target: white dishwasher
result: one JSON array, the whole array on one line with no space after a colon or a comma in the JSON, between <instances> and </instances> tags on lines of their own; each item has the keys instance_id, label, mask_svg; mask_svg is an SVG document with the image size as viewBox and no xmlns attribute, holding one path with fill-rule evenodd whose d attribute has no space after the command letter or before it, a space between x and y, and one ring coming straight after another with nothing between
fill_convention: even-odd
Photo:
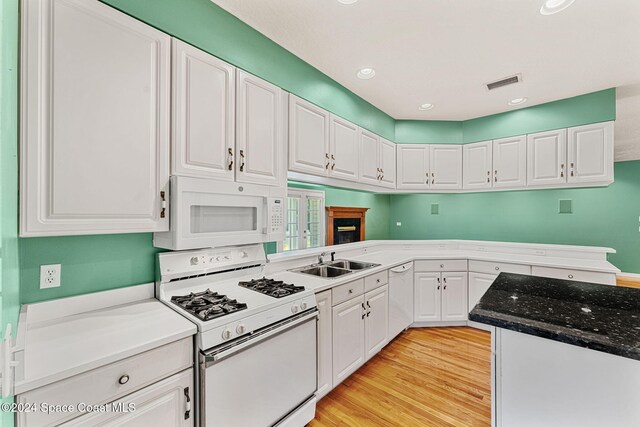
<instances>
[{"instance_id":1,"label":"white dishwasher","mask_svg":"<svg viewBox=\"0 0 640 427\"><path fill-rule=\"evenodd\" d=\"M413 262L409 262L391 269L389 275L389 335L390 339L396 336L411 324L412 324L414 315L413 310L414 289L413 272Z\"/></svg>"}]
</instances>

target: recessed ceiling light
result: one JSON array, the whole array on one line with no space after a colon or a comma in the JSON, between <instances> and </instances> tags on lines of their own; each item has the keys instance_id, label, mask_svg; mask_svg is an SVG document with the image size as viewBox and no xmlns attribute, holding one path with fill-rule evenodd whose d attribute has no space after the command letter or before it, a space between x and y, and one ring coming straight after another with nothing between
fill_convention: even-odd
<instances>
[{"instance_id":1,"label":"recessed ceiling light","mask_svg":"<svg viewBox=\"0 0 640 427\"><path fill-rule=\"evenodd\" d=\"M430 109L434 108L434 104L428 103L426 103L419 106L418 109L422 111L430 110Z\"/></svg>"},{"instance_id":2,"label":"recessed ceiling light","mask_svg":"<svg viewBox=\"0 0 640 427\"><path fill-rule=\"evenodd\" d=\"M543 15L551 15L562 11L566 9L573 4L575 0L546 0L539 11Z\"/></svg>"},{"instance_id":3,"label":"recessed ceiling light","mask_svg":"<svg viewBox=\"0 0 640 427\"><path fill-rule=\"evenodd\" d=\"M359 0L338 0L339 3L346 5L350 5L355 3Z\"/></svg>"},{"instance_id":4,"label":"recessed ceiling light","mask_svg":"<svg viewBox=\"0 0 640 427\"><path fill-rule=\"evenodd\" d=\"M365 80L373 78L375 75L375 70L372 68L361 68L357 73L357 77Z\"/></svg>"},{"instance_id":5,"label":"recessed ceiling light","mask_svg":"<svg viewBox=\"0 0 640 427\"><path fill-rule=\"evenodd\" d=\"M514 106L522 104L526 102L527 100L526 96L521 98L516 98L508 102L510 103L507 104Z\"/></svg>"}]
</instances>

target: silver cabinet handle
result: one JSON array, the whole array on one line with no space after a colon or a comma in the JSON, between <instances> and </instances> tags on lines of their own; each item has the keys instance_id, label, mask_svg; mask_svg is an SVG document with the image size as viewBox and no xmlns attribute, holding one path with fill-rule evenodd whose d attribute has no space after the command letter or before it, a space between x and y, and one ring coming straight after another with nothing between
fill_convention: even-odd
<instances>
[{"instance_id":1,"label":"silver cabinet handle","mask_svg":"<svg viewBox=\"0 0 640 427\"><path fill-rule=\"evenodd\" d=\"M240 150L240 154L241 162L239 169L241 173L242 171L243 173L245 164L245 159L244 150Z\"/></svg>"},{"instance_id":2,"label":"silver cabinet handle","mask_svg":"<svg viewBox=\"0 0 640 427\"><path fill-rule=\"evenodd\" d=\"M336 164L335 163L335 157L332 153L331 156L332 163L331 167L331 170L334 170Z\"/></svg>"},{"instance_id":3,"label":"silver cabinet handle","mask_svg":"<svg viewBox=\"0 0 640 427\"><path fill-rule=\"evenodd\" d=\"M329 154L327 153L325 153L325 156L327 160L325 167L325 169L329 169L330 164L329 159Z\"/></svg>"},{"instance_id":4,"label":"silver cabinet handle","mask_svg":"<svg viewBox=\"0 0 640 427\"><path fill-rule=\"evenodd\" d=\"M119 378L118 383L122 385L127 384L130 379L130 377L126 374L124 375L123 375Z\"/></svg>"},{"instance_id":5,"label":"silver cabinet handle","mask_svg":"<svg viewBox=\"0 0 640 427\"><path fill-rule=\"evenodd\" d=\"M232 170L233 164L233 150L232 148L228 148L228 158L229 156L228 170Z\"/></svg>"},{"instance_id":6,"label":"silver cabinet handle","mask_svg":"<svg viewBox=\"0 0 640 427\"><path fill-rule=\"evenodd\" d=\"M348 292L349 294L353 294L353 289L349 289Z\"/></svg>"}]
</instances>

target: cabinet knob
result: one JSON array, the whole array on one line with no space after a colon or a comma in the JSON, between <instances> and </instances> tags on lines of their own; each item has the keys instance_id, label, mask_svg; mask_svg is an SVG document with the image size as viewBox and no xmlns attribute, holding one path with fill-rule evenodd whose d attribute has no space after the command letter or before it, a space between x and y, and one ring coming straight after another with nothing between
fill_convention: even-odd
<instances>
[{"instance_id":1,"label":"cabinet knob","mask_svg":"<svg viewBox=\"0 0 640 427\"><path fill-rule=\"evenodd\" d=\"M496 266L495 269L497 271L501 270L500 269L500 268Z\"/></svg>"},{"instance_id":2,"label":"cabinet knob","mask_svg":"<svg viewBox=\"0 0 640 427\"><path fill-rule=\"evenodd\" d=\"M442 264L441 263L440 268L444 268L444 264Z\"/></svg>"},{"instance_id":3,"label":"cabinet knob","mask_svg":"<svg viewBox=\"0 0 640 427\"><path fill-rule=\"evenodd\" d=\"M571 274L569 274L568 277L569 279L573 279L575 277Z\"/></svg>"},{"instance_id":4,"label":"cabinet knob","mask_svg":"<svg viewBox=\"0 0 640 427\"><path fill-rule=\"evenodd\" d=\"M118 381L119 384L123 385L129 382L130 377L126 374L120 377Z\"/></svg>"}]
</instances>

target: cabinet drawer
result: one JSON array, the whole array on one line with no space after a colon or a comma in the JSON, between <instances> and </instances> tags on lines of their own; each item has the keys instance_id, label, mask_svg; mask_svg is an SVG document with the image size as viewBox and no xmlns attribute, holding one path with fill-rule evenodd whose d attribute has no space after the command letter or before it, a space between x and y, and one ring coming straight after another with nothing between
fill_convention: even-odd
<instances>
[{"instance_id":1,"label":"cabinet drawer","mask_svg":"<svg viewBox=\"0 0 640 427\"><path fill-rule=\"evenodd\" d=\"M467 271L467 260L465 259L463 260L459 259L457 260L429 260L415 261L415 268L416 272L427 272L450 271Z\"/></svg>"},{"instance_id":2,"label":"cabinet drawer","mask_svg":"<svg viewBox=\"0 0 640 427\"><path fill-rule=\"evenodd\" d=\"M532 275L536 276L553 278L586 282L596 283L610 285L616 285L616 275L612 273L595 272L582 270L565 269L544 267L532 266Z\"/></svg>"},{"instance_id":3,"label":"cabinet drawer","mask_svg":"<svg viewBox=\"0 0 640 427\"><path fill-rule=\"evenodd\" d=\"M493 262L470 260L469 263L469 271L497 275L502 272L520 274L528 275L531 274L531 266L527 265L507 263Z\"/></svg>"},{"instance_id":4,"label":"cabinet drawer","mask_svg":"<svg viewBox=\"0 0 640 427\"><path fill-rule=\"evenodd\" d=\"M19 403L46 403L50 405L70 405L75 408L79 402L89 405L108 403L168 376L193 366L192 339L189 337L125 359L16 396ZM51 425L72 419L83 414L76 411L72 413L66 412L36 412L20 413L17 418L18 426L45 425ZM125 376L129 377L125 384L121 384Z\"/></svg>"},{"instance_id":5,"label":"cabinet drawer","mask_svg":"<svg viewBox=\"0 0 640 427\"><path fill-rule=\"evenodd\" d=\"M335 306L354 297L364 294L364 279L360 279L336 287L332 289L332 305Z\"/></svg>"},{"instance_id":6,"label":"cabinet drawer","mask_svg":"<svg viewBox=\"0 0 640 427\"><path fill-rule=\"evenodd\" d=\"M387 270L368 276L364 278L364 292L368 292L381 286L388 284L388 271Z\"/></svg>"}]
</instances>

